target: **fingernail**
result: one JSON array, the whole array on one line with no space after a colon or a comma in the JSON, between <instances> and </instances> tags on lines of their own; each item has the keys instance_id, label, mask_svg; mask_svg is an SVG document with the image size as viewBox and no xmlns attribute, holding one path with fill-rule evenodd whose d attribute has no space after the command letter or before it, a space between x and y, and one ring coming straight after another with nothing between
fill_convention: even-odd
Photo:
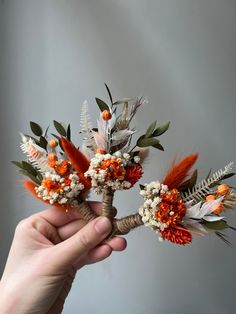
<instances>
[{"instance_id":1,"label":"fingernail","mask_svg":"<svg viewBox=\"0 0 236 314\"><path fill-rule=\"evenodd\" d=\"M94 226L96 230L99 234L104 234L109 232L111 228L111 223L109 219L105 217L99 217L97 221Z\"/></svg>"}]
</instances>

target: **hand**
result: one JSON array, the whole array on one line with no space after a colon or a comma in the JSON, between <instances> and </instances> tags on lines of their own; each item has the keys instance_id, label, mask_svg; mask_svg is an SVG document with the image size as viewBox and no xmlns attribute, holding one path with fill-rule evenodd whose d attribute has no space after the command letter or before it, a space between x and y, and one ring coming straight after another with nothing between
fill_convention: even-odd
<instances>
[{"instance_id":1,"label":"hand","mask_svg":"<svg viewBox=\"0 0 236 314\"><path fill-rule=\"evenodd\" d=\"M117 236L109 241L103 241L111 231L111 222L106 218L100 217L87 224L81 218L76 210L71 210L67 213L57 208L51 208L34 215L20 222L17 226L7 262L0 285L0 309L2 314L58 314L62 312L63 306L70 289L77 270L87 264L98 262L108 257L113 251L121 251L125 249L126 245L126 240ZM101 204L96 202L89 202L90 206L97 214L101 212Z\"/></svg>"}]
</instances>

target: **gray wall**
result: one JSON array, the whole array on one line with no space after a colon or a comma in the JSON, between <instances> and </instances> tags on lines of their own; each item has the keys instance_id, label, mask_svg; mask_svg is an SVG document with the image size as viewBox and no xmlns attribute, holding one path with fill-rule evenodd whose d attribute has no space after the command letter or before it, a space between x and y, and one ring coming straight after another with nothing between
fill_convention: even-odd
<instances>
[{"instance_id":1,"label":"gray wall","mask_svg":"<svg viewBox=\"0 0 236 314\"><path fill-rule=\"evenodd\" d=\"M16 223L21 219L43 208L42 204L35 201L20 186L21 179L10 164L9 160L22 158L19 147L18 131L29 132L28 120L39 121L45 128L54 119L72 123L74 141L78 140L77 134L81 102L86 98L90 103L94 119L98 112L94 102L94 96L105 97L104 81L108 83L116 97L148 96L150 105L136 117L136 125L143 130L151 120L161 121L172 120L171 130L163 137L162 142L166 149L165 153L153 150L142 182L160 178L173 158L196 151L200 153L198 165L203 177L210 167L217 169L236 157L235 139L236 89L235 59L236 53L236 2L231 0L147 0L114 1L32 0L2 0L0 5L1 23L0 41L1 71L0 115L1 141L1 211L0 232L1 254L0 262L3 267ZM159 243L155 234L141 227L127 236L128 248L125 253L115 254L105 262L84 268L78 275L65 308L65 313L102 314L173 314L194 313L234 314L236 305L235 290L236 233L230 232L233 249L214 237L196 238L191 246L179 247L166 243ZM120 210L120 215L134 211L142 201L135 190L117 194L115 204ZM236 226L236 215L229 213L232 225Z\"/></svg>"}]
</instances>

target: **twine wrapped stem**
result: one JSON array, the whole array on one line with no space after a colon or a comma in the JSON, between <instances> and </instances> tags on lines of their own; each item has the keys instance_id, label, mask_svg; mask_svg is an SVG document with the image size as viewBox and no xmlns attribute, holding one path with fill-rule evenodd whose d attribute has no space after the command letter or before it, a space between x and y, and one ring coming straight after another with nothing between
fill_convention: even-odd
<instances>
[{"instance_id":1,"label":"twine wrapped stem","mask_svg":"<svg viewBox=\"0 0 236 314\"><path fill-rule=\"evenodd\" d=\"M114 218L112 210L112 207L114 195L114 191L108 189L103 192L102 207L102 216L104 216L110 219L112 219Z\"/></svg>"},{"instance_id":2,"label":"twine wrapped stem","mask_svg":"<svg viewBox=\"0 0 236 314\"><path fill-rule=\"evenodd\" d=\"M87 222L91 221L97 217L96 215L91 209L86 201L82 201L76 208L84 220Z\"/></svg>"},{"instance_id":3,"label":"twine wrapped stem","mask_svg":"<svg viewBox=\"0 0 236 314\"><path fill-rule=\"evenodd\" d=\"M142 225L143 225L143 222L139 213L136 213L122 218L120 219L116 219L114 222L114 230L113 235L123 235L129 233L129 231Z\"/></svg>"}]
</instances>

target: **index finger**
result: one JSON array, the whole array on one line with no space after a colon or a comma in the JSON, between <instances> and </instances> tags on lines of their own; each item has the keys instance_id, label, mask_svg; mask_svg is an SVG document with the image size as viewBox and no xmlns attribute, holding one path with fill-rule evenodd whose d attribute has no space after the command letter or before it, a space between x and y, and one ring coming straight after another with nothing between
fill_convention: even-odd
<instances>
[{"instance_id":1,"label":"index finger","mask_svg":"<svg viewBox=\"0 0 236 314\"><path fill-rule=\"evenodd\" d=\"M74 207L67 210L61 207L52 207L50 208L45 210L39 213L38 215L44 219L48 221L48 222L56 227L59 227L64 225L75 220L83 219L80 213L78 208ZM101 214L102 210L102 203L95 201L89 201L87 202L89 206L89 207L93 210L95 214L99 216ZM113 206L112 210L115 217L117 210Z\"/></svg>"}]
</instances>

